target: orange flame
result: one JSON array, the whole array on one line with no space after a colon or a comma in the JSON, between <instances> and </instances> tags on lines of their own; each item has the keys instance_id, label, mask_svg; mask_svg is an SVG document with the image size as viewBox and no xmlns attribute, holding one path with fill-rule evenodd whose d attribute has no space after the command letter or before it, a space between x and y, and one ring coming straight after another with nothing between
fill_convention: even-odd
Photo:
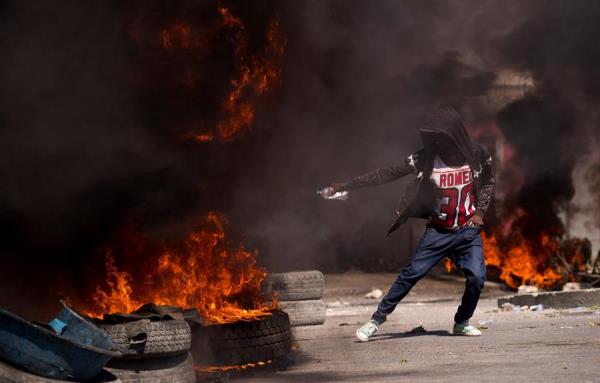
<instances>
[{"instance_id":1,"label":"orange flame","mask_svg":"<svg viewBox=\"0 0 600 383\"><path fill-rule=\"evenodd\" d=\"M234 371L246 370L251 368L258 367L263 367L268 365L272 363L272 360L268 360L266 361L261 361L254 363L249 363L242 365L220 366L210 366L206 367L202 366L194 366L194 370L197 372L202 373Z\"/></svg>"},{"instance_id":2,"label":"orange flame","mask_svg":"<svg viewBox=\"0 0 600 383\"><path fill-rule=\"evenodd\" d=\"M217 125L217 130L222 141L231 141L239 134L251 129L255 116L255 99L271 90L280 81L283 55L287 41L282 32L278 18L271 19L266 36L267 44L260 55L252 55L248 53L248 36L245 30L245 26L241 19L235 16L226 8L220 7L219 11L223 20L223 26L232 32L231 40L234 45L234 52L239 72L237 77L231 80L232 89L222 106L222 113L224 117Z\"/></svg>"},{"instance_id":3,"label":"orange flame","mask_svg":"<svg viewBox=\"0 0 600 383\"><path fill-rule=\"evenodd\" d=\"M486 265L499 270L499 278L509 286L516 289L521 285L533 285L545 289L555 288L568 281L578 279L577 272L583 272L586 268L586 258L584 254L584 241L577 239L565 239L563 226L559 224L541 227L535 223L536 210L512 203L511 200L522 187L526 179L526 173L516 160L518 153L502 133L495 122L489 121L470 126L471 135L479 140L487 137L488 141L498 144L496 156L500 161L496 166L501 168L499 185L511 185L502 189L505 203L501 220L493 229L482 233L483 246ZM448 271L452 270L452 263L447 261L445 265Z\"/></svg>"},{"instance_id":4,"label":"orange flame","mask_svg":"<svg viewBox=\"0 0 600 383\"><path fill-rule=\"evenodd\" d=\"M217 7L219 22L206 24L190 21L177 20L161 29L159 34L154 33L154 46L158 43L165 56L165 62L173 62L180 70L170 74L168 89L172 90L181 85L188 91L195 91L205 74L201 73L203 60L211 53L213 43L224 36L232 46L234 74L228 82L229 87L226 96L220 104L218 120L214 125L201 120L197 120L184 126L185 138L201 142L215 141L231 142L251 130L254 124L257 106L261 99L280 85L283 65L283 59L287 42L278 17L273 15L267 26L264 45L257 49L250 49L248 30L244 21L225 7ZM130 38L140 46L144 45L139 18L132 23L130 30Z\"/></svg>"},{"instance_id":5,"label":"orange flame","mask_svg":"<svg viewBox=\"0 0 600 383\"><path fill-rule=\"evenodd\" d=\"M218 323L229 323L241 320L252 320L269 315L275 304L267 305L262 302L260 286L267 273L265 269L256 265L257 252L246 251L242 246L229 250L226 245L225 232L228 223L224 216L211 211L206 218L207 229L195 231L189 234L180 248L174 249L162 249L158 257L150 261L155 266L143 281L134 281L129 273L116 269L114 258L109 251L107 258L108 277L104 288L98 286L92 299L94 309L84 311L89 316L100 317L105 313L130 312L138 308L143 303L151 302L156 304L198 309L204 320L211 324ZM140 240L133 237L132 242Z\"/></svg>"},{"instance_id":6,"label":"orange flame","mask_svg":"<svg viewBox=\"0 0 600 383\"><path fill-rule=\"evenodd\" d=\"M559 271L559 266L553 263L552 255L555 254L558 248L558 242L546 235L542 235L538 242L540 249L537 251L533 245L520 236L510 244L504 252L499 251L496 237L494 235L488 236L483 232L482 237L484 245L484 252L486 260L486 265L496 266L501 272L499 278L509 286L516 289L521 285L528 285L532 284L541 288L550 288L565 279L565 275Z\"/></svg>"},{"instance_id":7,"label":"orange flame","mask_svg":"<svg viewBox=\"0 0 600 383\"><path fill-rule=\"evenodd\" d=\"M119 312L128 313L135 310L143 304L131 298L133 291L131 284L131 276L126 272L119 271L115 265L115 259L110 250L108 250L106 263L108 278L106 282L109 291L105 291L98 286L91 300L99 307L100 312ZM87 313L93 316L102 316L100 315L93 315L93 313Z\"/></svg>"},{"instance_id":8,"label":"orange flame","mask_svg":"<svg viewBox=\"0 0 600 383\"><path fill-rule=\"evenodd\" d=\"M558 239L542 233L537 240L527 240L520 234L513 233L507 238L498 233L492 234L482 233L483 246L486 265L495 267L500 270L499 278L509 286L516 289L521 285L534 285L540 288L548 289L569 281L577 280L578 276L572 272L582 272L586 270L581 240L573 239L562 244ZM563 260L558 259L561 255Z\"/></svg>"},{"instance_id":9,"label":"orange flame","mask_svg":"<svg viewBox=\"0 0 600 383\"><path fill-rule=\"evenodd\" d=\"M582 248L582 241L575 239L568 241L566 246L561 246L559 240L543 233L537 241L526 240L520 233L509 230L503 235L503 231L511 224L506 222L492 234L481 233L483 245L485 262L486 266L496 267L500 272L499 279L516 290L520 285L534 285L543 289L549 289L571 280L577 280L577 276L569 271L581 272L585 271L585 259ZM455 267L451 260L446 258L444 264L446 271L450 273ZM558 255L564 253L568 267L558 260Z\"/></svg>"}]
</instances>

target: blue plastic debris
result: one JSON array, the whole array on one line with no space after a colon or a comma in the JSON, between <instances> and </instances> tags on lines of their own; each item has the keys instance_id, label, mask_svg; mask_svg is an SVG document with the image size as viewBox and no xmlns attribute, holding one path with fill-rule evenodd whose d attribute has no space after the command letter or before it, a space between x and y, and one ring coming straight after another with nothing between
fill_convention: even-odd
<instances>
[{"instance_id":1,"label":"blue plastic debris","mask_svg":"<svg viewBox=\"0 0 600 383\"><path fill-rule=\"evenodd\" d=\"M113 350L114 346L110 337L105 332L73 310L61 300L63 308L54 320L50 322L50 326L54 328L52 324L54 322L56 327L61 329L60 334L65 338L80 343L97 347L102 349Z\"/></svg>"},{"instance_id":2,"label":"blue plastic debris","mask_svg":"<svg viewBox=\"0 0 600 383\"><path fill-rule=\"evenodd\" d=\"M62 335L63 331L67 324L56 318L54 319L48 323L50 327L54 330L56 334L61 335Z\"/></svg>"},{"instance_id":3,"label":"blue plastic debris","mask_svg":"<svg viewBox=\"0 0 600 383\"><path fill-rule=\"evenodd\" d=\"M113 351L109 348L99 347L101 345L112 344L109 337L103 332L64 305L65 315L59 314L59 320L66 325L61 327L57 320L53 326L31 323L10 312L0 308L0 359L28 372L56 379L72 379L82 381L93 379L100 373L107 362L113 357L121 356L119 352ZM58 335L56 328L63 334Z\"/></svg>"}]
</instances>

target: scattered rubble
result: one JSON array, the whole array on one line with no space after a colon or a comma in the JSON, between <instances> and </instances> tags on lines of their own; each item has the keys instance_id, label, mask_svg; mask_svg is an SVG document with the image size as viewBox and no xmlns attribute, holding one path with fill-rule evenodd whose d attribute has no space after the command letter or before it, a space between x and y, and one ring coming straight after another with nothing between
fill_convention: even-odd
<instances>
[{"instance_id":1,"label":"scattered rubble","mask_svg":"<svg viewBox=\"0 0 600 383\"><path fill-rule=\"evenodd\" d=\"M380 299L383 295L383 291L377 287L370 292L364 295L365 298L374 299Z\"/></svg>"},{"instance_id":2,"label":"scattered rubble","mask_svg":"<svg viewBox=\"0 0 600 383\"><path fill-rule=\"evenodd\" d=\"M327 302L327 307L331 308L335 308L344 307L350 306L350 302L346 301L342 301L336 300L336 301L328 303Z\"/></svg>"},{"instance_id":3,"label":"scattered rubble","mask_svg":"<svg viewBox=\"0 0 600 383\"><path fill-rule=\"evenodd\" d=\"M563 286L562 291L575 291L584 289L588 289L592 287L591 284L587 283L577 282L568 282Z\"/></svg>"},{"instance_id":4,"label":"scattered rubble","mask_svg":"<svg viewBox=\"0 0 600 383\"><path fill-rule=\"evenodd\" d=\"M518 294L530 294L537 293L539 292L539 288L535 286L529 285L520 285L518 289Z\"/></svg>"},{"instance_id":5,"label":"scattered rubble","mask_svg":"<svg viewBox=\"0 0 600 383\"><path fill-rule=\"evenodd\" d=\"M544 310L544 308L543 304L539 304L530 306L526 305L516 305L509 302L506 302L501 305L502 310L505 311L510 311L518 313L522 311L536 311L540 312Z\"/></svg>"},{"instance_id":6,"label":"scattered rubble","mask_svg":"<svg viewBox=\"0 0 600 383\"><path fill-rule=\"evenodd\" d=\"M409 334L418 334L425 333L428 331L421 325L414 328L407 332Z\"/></svg>"},{"instance_id":7,"label":"scattered rubble","mask_svg":"<svg viewBox=\"0 0 600 383\"><path fill-rule=\"evenodd\" d=\"M490 324L494 324L495 321L492 319L488 320L479 320L478 322L478 326L485 326Z\"/></svg>"}]
</instances>

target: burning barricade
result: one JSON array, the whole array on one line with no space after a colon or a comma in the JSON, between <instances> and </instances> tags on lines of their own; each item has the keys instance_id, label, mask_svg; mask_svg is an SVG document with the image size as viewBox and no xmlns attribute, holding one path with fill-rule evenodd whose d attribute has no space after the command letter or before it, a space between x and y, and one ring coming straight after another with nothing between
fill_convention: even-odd
<instances>
[{"instance_id":1,"label":"burning barricade","mask_svg":"<svg viewBox=\"0 0 600 383\"><path fill-rule=\"evenodd\" d=\"M86 315L96 318L96 323L114 337L123 355L121 359L110 363L117 375L126 371L143 369L138 358L166 357L191 351L197 371L205 371L271 363L275 359L288 354L291 349L291 337L290 322L286 314L276 309L276 301L265 302L262 284L267 274L266 270L256 265L257 252L248 251L241 245L231 246L226 239L227 221L223 215L211 211L202 221L202 228L191 231L182 241L169 245L159 244L131 231L124 232L110 248L106 248L106 280L95 288L89 304L83 304ZM120 270L116 264L116 257L146 260L145 272L136 274ZM177 359L171 369L191 362ZM151 301L152 305L142 304Z\"/></svg>"},{"instance_id":2,"label":"burning barricade","mask_svg":"<svg viewBox=\"0 0 600 383\"><path fill-rule=\"evenodd\" d=\"M497 228L482 232L485 261L490 279L504 282L511 289L526 291L528 285L541 290L560 290L565 284L591 278L591 245L588 240L576 238L563 238L562 234L555 233L551 234L542 232L536 235L527 236L515 225L505 230ZM450 272L454 267L448 259L445 266Z\"/></svg>"},{"instance_id":3,"label":"burning barricade","mask_svg":"<svg viewBox=\"0 0 600 383\"><path fill-rule=\"evenodd\" d=\"M199 373L267 365L291 352L291 330L289 316L278 309L273 294L271 302L265 302L263 281L268 273L256 264L257 252L248 251L241 245L233 246L226 240L227 220L223 215L210 211L202 221L201 228L192 231L178 243L160 244L128 229L112 245L103 249L106 253L106 279L95 288L90 298L77 303L83 313L79 315L66 306L63 313L48 325L32 325L7 312L2 312L3 330L0 334L0 349L2 358L34 373L55 378L86 380L95 378L106 364L108 371L123 381L162 377L183 383L196 381L195 371ZM122 258L145 259L145 267L139 266L143 273L128 272L117 268L117 260ZM28 362L37 358L30 351L49 358L47 365ZM318 273L317 286L308 290L322 294L322 274ZM26 345L26 354L13 347L20 342ZM58 356L64 365L51 362ZM17 329L20 335L11 334L10 329ZM63 366L59 371L50 365ZM34 339L29 343L21 341L30 338Z\"/></svg>"}]
</instances>

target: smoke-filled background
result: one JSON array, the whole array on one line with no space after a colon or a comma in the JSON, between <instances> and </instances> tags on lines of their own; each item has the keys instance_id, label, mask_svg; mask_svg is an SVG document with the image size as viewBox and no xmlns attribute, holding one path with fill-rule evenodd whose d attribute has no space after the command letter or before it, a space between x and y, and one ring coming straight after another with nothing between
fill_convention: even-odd
<instances>
[{"instance_id":1,"label":"smoke-filled background","mask_svg":"<svg viewBox=\"0 0 600 383\"><path fill-rule=\"evenodd\" d=\"M416 126L423 113L433 107L451 105L460 111L475 137L500 136L512 147L510 168L498 180L505 206L525 207L534 219L527 230L565 230L564 220L579 234L597 238L600 169L594 149L597 139L600 51L596 41L599 31L600 4L594 1L511 2L487 1L271 1L218 3L213 1L97 2L65 2L5 1L0 3L0 143L0 221L1 233L0 304L24 312L40 312L53 298L91 287L105 259L96 250L123 227L132 226L155 237L168 236L210 209L227 214L234 236L260 252L259 262L272 270L319 268L330 272L357 269L366 271L397 270L405 263L422 230L422 221L414 221L389 238L384 237L404 181L352 193L349 202L319 200L314 191L334 181L343 181L374 168L396 164L420 145ZM189 140L189 133L216 125L236 67L232 43L236 35L219 29L218 5L225 5L245 23L249 50L259 52L270 20L278 16L286 41L279 84L265 97L256 98L256 115L251 128L230 142ZM192 26L194 53L159 50L161 30L182 21ZM493 212L487 218L490 223L498 219ZM495 140L486 141L495 152Z\"/></svg>"}]
</instances>

